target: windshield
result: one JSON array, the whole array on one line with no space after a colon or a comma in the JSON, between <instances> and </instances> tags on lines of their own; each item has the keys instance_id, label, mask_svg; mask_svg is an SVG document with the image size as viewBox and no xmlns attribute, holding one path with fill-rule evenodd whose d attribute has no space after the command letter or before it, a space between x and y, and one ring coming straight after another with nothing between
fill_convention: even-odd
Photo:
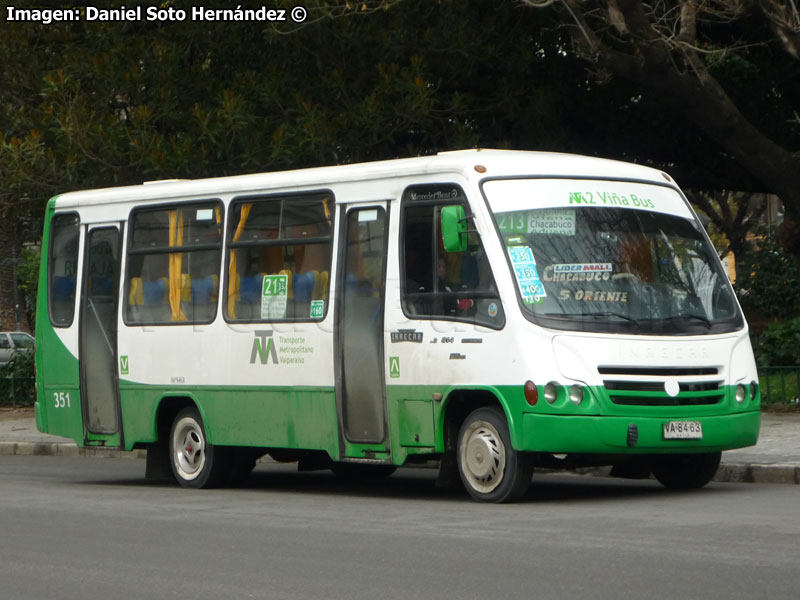
<instances>
[{"instance_id":1,"label":"windshield","mask_svg":"<svg viewBox=\"0 0 800 600\"><path fill-rule=\"evenodd\" d=\"M636 183L566 180L497 180L484 183L484 190L504 243L521 306L527 317L544 326L561 329L642 334L691 335L732 331L744 325L725 272L684 200L672 188Z\"/></svg>"}]
</instances>

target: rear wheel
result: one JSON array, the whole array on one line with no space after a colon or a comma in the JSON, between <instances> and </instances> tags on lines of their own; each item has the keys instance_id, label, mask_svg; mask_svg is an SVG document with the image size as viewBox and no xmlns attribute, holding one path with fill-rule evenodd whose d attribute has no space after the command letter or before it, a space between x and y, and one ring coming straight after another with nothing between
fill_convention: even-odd
<instances>
[{"instance_id":1,"label":"rear wheel","mask_svg":"<svg viewBox=\"0 0 800 600\"><path fill-rule=\"evenodd\" d=\"M514 450L511 445L507 421L503 412L491 406L474 410L466 419L461 428L458 439L457 454L458 469L461 480L468 492L475 500L495 503L515 501L524 495L530 484L533 471L533 463L530 455Z\"/></svg>"},{"instance_id":2,"label":"rear wheel","mask_svg":"<svg viewBox=\"0 0 800 600\"><path fill-rule=\"evenodd\" d=\"M667 455L657 457L654 461L652 470L655 477L663 486L673 489L694 489L701 488L712 480L718 469L721 458L721 452L703 454Z\"/></svg>"},{"instance_id":3,"label":"rear wheel","mask_svg":"<svg viewBox=\"0 0 800 600\"><path fill-rule=\"evenodd\" d=\"M197 408L189 407L180 411L173 422L170 435L170 461L174 477L181 486L191 488L202 488L215 487L223 483L230 471L231 463L231 454L229 449L208 444L202 419Z\"/></svg>"}]
</instances>

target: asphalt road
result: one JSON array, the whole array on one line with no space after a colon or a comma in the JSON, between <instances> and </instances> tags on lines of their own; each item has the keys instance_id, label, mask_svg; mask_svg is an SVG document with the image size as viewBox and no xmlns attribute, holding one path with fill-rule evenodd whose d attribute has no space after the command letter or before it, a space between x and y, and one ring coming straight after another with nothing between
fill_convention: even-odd
<instances>
[{"instance_id":1,"label":"asphalt road","mask_svg":"<svg viewBox=\"0 0 800 600\"><path fill-rule=\"evenodd\" d=\"M463 495L434 490L431 470L402 470L384 482L364 485L338 483L329 473L297 473L283 465L260 465L247 489L195 491L143 480L144 460L0 456L0 596L1 600L102 598L106 600L179 598L188 600L253 598L298 599L513 599L738 598L797 598L800 491L797 486L714 483L699 492L668 492L655 483L556 475L537 476L527 498L516 505L478 505Z\"/></svg>"}]
</instances>

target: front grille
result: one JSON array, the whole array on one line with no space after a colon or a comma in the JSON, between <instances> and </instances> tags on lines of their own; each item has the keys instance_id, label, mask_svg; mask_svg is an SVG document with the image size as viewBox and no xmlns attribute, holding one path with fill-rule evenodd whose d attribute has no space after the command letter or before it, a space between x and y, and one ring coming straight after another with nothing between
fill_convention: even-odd
<instances>
[{"instance_id":1,"label":"front grille","mask_svg":"<svg viewBox=\"0 0 800 600\"><path fill-rule=\"evenodd\" d=\"M597 371L603 375L615 375L625 377L604 379L603 383L611 403L626 406L694 406L713 405L724 401L723 380L712 377L719 374L719 369L712 367L687 368L683 367L618 367L600 366ZM680 390L676 396L670 396L665 390L665 381L677 381Z\"/></svg>"},{"instance_id":2,"label":"front grille","mask_svg":"<svg viewBox=\"0 0 800 600\"><path fill-rule=\"evenodd\" d=\"M612 394L608 394L613 404L629 406L688 406L711 405L721 402L725 398L723 394L701 397L685 397L680 395L676 397L671 397L665 394L654 396L623 396Z\"/></svg>"},{"instance_id":3,"label":"front grille","mask_svg":"<svg viewBox=\"0 0 800 600\"><path fill-rule=\"evenodd\" d=\"M709 375L716 375L720 371L715 367L629 367L607 366L599 366L597 371L601 374L616 375L647 376L686 376Z\"/></svg>"}]
</instances>

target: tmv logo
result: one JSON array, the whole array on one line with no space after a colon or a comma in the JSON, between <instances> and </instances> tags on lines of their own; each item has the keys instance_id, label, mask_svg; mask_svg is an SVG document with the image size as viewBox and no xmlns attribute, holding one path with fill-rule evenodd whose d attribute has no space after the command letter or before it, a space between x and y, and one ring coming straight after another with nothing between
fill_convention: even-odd
<instances>
[{"instance_id":1,"label":"tmv logo","mask_svg":"<svg viewBox=\"0 0 800 600\"><path fill-rule=\"evenodd\" d=\"M261 364L266 364L270 361L275 364L279 363L272 330L254 330L255 337L252 348L250 360L250 364L255 364L257 357Z\"/></svg>"}]
</instances>

